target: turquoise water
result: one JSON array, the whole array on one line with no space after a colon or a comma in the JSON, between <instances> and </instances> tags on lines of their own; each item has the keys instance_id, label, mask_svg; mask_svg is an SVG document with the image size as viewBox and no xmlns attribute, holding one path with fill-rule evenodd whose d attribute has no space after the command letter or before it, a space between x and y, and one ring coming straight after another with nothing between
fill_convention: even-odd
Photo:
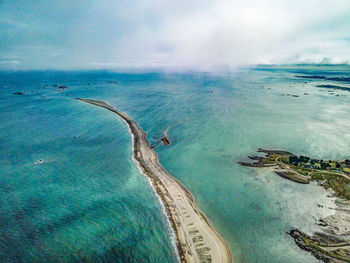
<instances>
[{"instance_id":1,"label":"turquoise water","mask_svg":"<svg viewBox=\"0 0 350 263\"><path fill-rule=\"evenodd\" d=\"M319 262L311 256L298 248L286 232L296 226L307 232L316 231L315 218L329 213L328 207L333 205L326 191L316 185L299 185L274 175L270 170L245 168L237 165L237 161L244 160L258 148L279 148L320 158L347 158L350 151L350 115L349 92L338 90L332 94L328 90L317 88L316 84L325 84L323 80L306 80L293 77L301 74L349 76L350 69L346 67L296 67L260 68L225 74L120 74L109 72L24 72L0 73L1 96L0 117L0 262L177 262L172 236L162 208L147 179L141 175L131 158L131 140L125 124L109 111L75 101L74 97L101 99L132 116L148 134L148 139L155 148L164 167L190 189L198 204L229 244L237 262ZM164 130L169 127L170 146L161 146L158 141ZM53 84L69 86L64 92L57 91ZM349 83L327 82L335 85L350 86ZM12 92L24 92L24 95L13 95ZM299 95L294 97L285 94Z\"/></svg>"}]
</instances>

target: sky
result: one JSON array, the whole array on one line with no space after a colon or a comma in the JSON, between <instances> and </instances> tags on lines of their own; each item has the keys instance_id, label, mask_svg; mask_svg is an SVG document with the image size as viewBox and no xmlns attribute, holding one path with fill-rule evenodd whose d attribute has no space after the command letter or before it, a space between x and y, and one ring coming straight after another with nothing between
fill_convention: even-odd
<instances>
[{"instance_id":1,"label":"sky","mask_svg":"<svg viewBox=\"0 0 350 263\"><path fill-rule=\"evenodd\" d=\"M232 70L239 67L260 64L288 64L301 63L350 64L350 0L196 0L93 0L34 0L0 0L0 70L45 70L49 69L68 70L92 69L141 70L197 70L201 71Z\"/></svg>"}]
</instances>

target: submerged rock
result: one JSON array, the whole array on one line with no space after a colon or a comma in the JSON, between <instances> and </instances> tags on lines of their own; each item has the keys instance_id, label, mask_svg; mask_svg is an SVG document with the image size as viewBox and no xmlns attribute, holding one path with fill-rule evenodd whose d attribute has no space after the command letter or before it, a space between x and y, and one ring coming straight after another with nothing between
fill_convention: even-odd
<instances>
[{"instance_id":1,"label":"submerged rock","mask_svg":"<svg viewBox=\"0 0 350 263\"><path fill-rule=\"evenodd\" d=\"M294 76L297 78L312 79L326 79L326 76L316 75L309 76L303 75L298 75Z\"/></svg>"},{"instance_id":2,"label":"submerged rock","mask_svg":"<svg viewBox=\"0 0 350 263\"><path fill-rule=\"evenodd\" d=\"M315 87L323 88L334 89L341 90L350 91L350 87L341 86L326 84L328 85L318 85Z\"/></svg>"},{"instance_id":3,"label":"submerged rock","mask_svg":"<svg viewBox=\"0 0 350 263\"><path fill-rule=\"evenodd\" d=\"M350 262L350 255L349 250L350 242L342 239L335 236L323 233L315 233L312 237L304 233L297 229L292 229L288 234L293 237L296 244L302 249L306 251L310 252L318 259L324 262L329 263Z\"/></svg>"},{"instance_id":4,"label":"submerged rock","mask_svg":"<svg viewBox=\"0 0 350 263\"><path fill-rule=\"evenodd\" d=\"M166 145L170 145L170 143L169 139L165 136L166 137L161 138L161 140L163 144L163 145L168 146Z\"/></svg>"},{"instance_id":5,"label":"submerged rock","mask_svg":"<svg viewBox=\"0 0 350 263\"><path fill-rule=\"evenodd\" d=\"M331 77L326 79L328 80L339 81L346 82L350 82L350 77L346 77L340 76L342 77Z\"/></svg>"},{"instance_id":6,"label":"submerged rock","mask_svg":"<svg viewBox=\"0 0 350 263\"><path fill-rule=\"evenodd\" d=\"M319 75L313 75L309 76L305 75L297 75L294 77L299 78L307 79L326 80L342 82L350 82L350 77L339 76L337 77L330 77Z\"/></svg>"}]
</instances>

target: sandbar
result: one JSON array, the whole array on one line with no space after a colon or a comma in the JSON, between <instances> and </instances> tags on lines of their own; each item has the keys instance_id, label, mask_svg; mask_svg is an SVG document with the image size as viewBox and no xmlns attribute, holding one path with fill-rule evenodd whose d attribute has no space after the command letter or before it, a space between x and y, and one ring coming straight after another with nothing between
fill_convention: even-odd
<instances>
[{"instance_id":1,"label":"sandbar","mask_svg":"<svg viewBox=\"0 0 350 263\"><path fill-rule=\"evenodd\" d=\"M126 123L133 138L133 156L142 173L149 178L155 190L162 202L176 239L176 245L181 262L208 262L229 263L233 262L233 258L230 249L224 240L214 229L205 215L200 210L197 206L191 193L175 178L168 173L159 162L157 154L154 152L146 138L146 134L138 124L130 117L125 113L118 110L102 101L97 100L77 98L78 100L104 108L118 115Z\"/></svg>"}]
</instances>

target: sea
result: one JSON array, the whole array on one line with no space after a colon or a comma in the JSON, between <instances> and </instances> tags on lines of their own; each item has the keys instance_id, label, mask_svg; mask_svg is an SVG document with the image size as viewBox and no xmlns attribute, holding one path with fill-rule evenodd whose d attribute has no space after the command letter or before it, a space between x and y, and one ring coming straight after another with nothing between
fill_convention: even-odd
<instances>
[{"instance_id":1,"label":"sea","mask_svg":"<svg viewBox=\"0 0 350 263\"><path fill-rule=\"evenodd\" d=\"M236 263L291 263L320 262L309 253L300 249L289 235L289 231L296 228L310 234L319 229L318 219L333 213L334 199L331 194L315 183L305 185L292 182L278 176L269 168L258 169L240 166L237 161L247 161L247 156L257 154L257 148L280 149L321 159L350 158L350 92L345 89L350 87L350 67L342 65L290 65L286 66L262 66L238 69L232 72L139 73L123 73L111 71L0 71L0 262L179 262L173 234L161 203L147 178L141 174L132 157L132 140L125 123L114 114L104 109L77 101L77 97L101 100L126 113L139 123L166 170L189 189L198 205L230 247ZM160 140L167 128L170 145L164 146Z\"/></svg>"}]
</instances>

